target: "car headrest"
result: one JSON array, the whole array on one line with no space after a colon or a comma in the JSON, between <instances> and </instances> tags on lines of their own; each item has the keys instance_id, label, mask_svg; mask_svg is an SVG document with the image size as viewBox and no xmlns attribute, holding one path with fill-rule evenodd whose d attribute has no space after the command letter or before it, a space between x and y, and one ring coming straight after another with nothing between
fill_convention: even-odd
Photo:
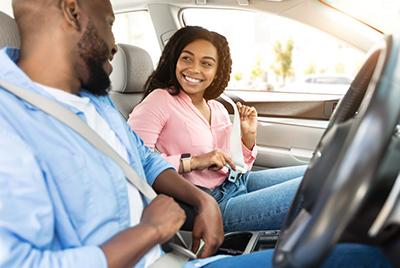
<instances>
[{"instance_id":1,"label":"car headrest","mask_svg":"<svg viewBox=\"0 0 400 268\"><path fill-rule=\"evenodd\" d=\"M118 44L118 52L114 56L112 63L113 71L110 76L112 88L111 90L117 92L124 94L125 93L137 93L144 92L144 85L148 77L150 76L154 69L150 55L143 49L135 46L124 44Z\"/></svg>"},{"instance_id":2,"label":"car headrest","mask_svg":"<svg viewBox=\"0 0 400 268\"><path fill-rule=\"evenodd\" d=\"M15 20L8 15L0 11L0 48L6 46L18 48L20 47L20 40L18 28L16 23Z\"/></svg>"}]
</instances>

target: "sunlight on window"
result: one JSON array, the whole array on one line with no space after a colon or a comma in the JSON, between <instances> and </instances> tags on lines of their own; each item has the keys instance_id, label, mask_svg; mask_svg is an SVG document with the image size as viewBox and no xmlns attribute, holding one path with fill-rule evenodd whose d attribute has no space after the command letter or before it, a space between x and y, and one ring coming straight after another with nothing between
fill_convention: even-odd
<instances>
[{"instance_id":1,"label":"sunlight on window","mask_svg":"<svg viewBox=\"0 0 400 268\"><path fill-rule=\"evenodd\" d=\"M329 81L334 81L335 87L327 89L333 94L342 94L348 89L348 83L341 89L337 89L336 76L339 81L350 81L364 59L364 53L339 41L335 38L315 29L292 20L269 14L235 10L213 10L185 9L183 15L184 20L187 25L199 25L222 34L226 36L229 42L233 61L232 76L228 89L274 90L279 91L292 91L290 85L294 83L297 85L295 90L300 91L318 93L314 91L313 86L306 82L308 78L317 76L322 78L326 75ZM298 82L307 83L303 89ZM207 20L204 20L205 12L207 13Z\"/></svg>"},{"instance_id":2,"label":"sunlight on window","mask_svg":"<svg viewBox=\"0 0 400 268\"><path fill-rule=\"evenodd\" d=\"M150 55L152 59L154 66L156 65L159 59L161 52L154 28L151 20L150 16L147 11L134 11L136 12L122 13L116 14L116 19L113 28L114 35L117 43L121 43L134 45L142 48L146 50Z\"/></svg>"}]
</instances>

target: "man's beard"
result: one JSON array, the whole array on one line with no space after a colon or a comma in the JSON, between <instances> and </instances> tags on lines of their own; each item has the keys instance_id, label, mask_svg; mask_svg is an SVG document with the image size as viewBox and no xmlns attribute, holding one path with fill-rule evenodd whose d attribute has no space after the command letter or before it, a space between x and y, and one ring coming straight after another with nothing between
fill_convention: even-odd
<instances>
[{"instance_id":1,"label":"man's beard","mask_svg":"<svg viewBox=\"0 0 400 268\"><path fill-rule=\"evenodd\" d=\"M100 38L96 29L93 23L89 21L87 28L78 44L80 51L80 56L86 65L88 69L88 77L87 81L82 81L82 87L90 92L95 95L103 96L108 94L108 89L111 83L109 76L104 69L104 64L108 61L109 57L109 52L108 47L105 41Z\"/></svg>"}]
</instances>

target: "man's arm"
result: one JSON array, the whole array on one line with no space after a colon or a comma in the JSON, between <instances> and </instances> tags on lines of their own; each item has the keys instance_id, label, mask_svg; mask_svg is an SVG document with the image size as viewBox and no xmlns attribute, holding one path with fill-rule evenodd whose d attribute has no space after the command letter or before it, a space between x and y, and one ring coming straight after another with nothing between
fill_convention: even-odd
<instances>
[{"instance_id":1,"label":"man's arm","mask_svg":"<svg viewBox=\"0 0 400 268\"><path fill-rule=\"evenodd\" d=\"M164 195L159 195L147 206L143 212L140 224L119 233L101 246L101 248L106 256L109 268L131 267L154 246L168 241L179 229L182 225L185 219L185 215L183 210L179 206L173 199Z\"/></svg>"},{"instance_id":2,"label":"man's arm","mask_svg":"<svg viewBox=\"0 0 400 268\"><path fill-rule=\"evenodd\" d=\"M29 146L17 136L3 126L0 119L0 239L0 267L95 267L114 268L131 267L154 246L169 240L179 229L185 220L185 213L172 198L160 195L144 209L140 224L119 233L99 247L94 245L57 250L47 250L49 244L53 243L55 234L54 223L55 213L42 170Z\"/></svg>"},{"instance_id":3,"label":"man's arm","mask_svg":"<svg viewBox=\"0 0 400 268\"><path fill-rule=\"evenodd\" d=\"M221 213L218 205L214 199L208 194L202 191L196 187L190 182L185 179L175 171L171 169L167 169L160 173L153 185L153 188L158 192L171 196L188 204L193 206L197 211L197 215L195 219L193 230L193 242L192 251L196 252L200 243L200 239L204 239L205 245L199 257L207 257L214 253L222 243L224 238L224 234Z\"/></svg>"}]
</instances>

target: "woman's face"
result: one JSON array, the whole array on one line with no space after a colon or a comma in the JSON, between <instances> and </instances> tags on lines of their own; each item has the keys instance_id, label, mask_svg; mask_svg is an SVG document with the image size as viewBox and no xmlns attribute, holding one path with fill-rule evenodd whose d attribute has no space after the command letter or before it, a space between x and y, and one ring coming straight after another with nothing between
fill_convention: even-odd
<instances>
[{"instance_id":1,"label":"woman's face","mask_svg":"<svg viewBox=\"0 0 400 268\"><path fill-rule=\"evenodd\" d=\"M189 96L194 95L199 95L203 96L205 91L213 81L217 71L218 63L218 56L216 47L208 41L202 39L198 39L188 44L182 51L178 59L176 67L176 77L181 87Z\"/></svg>"}]
</instances>

